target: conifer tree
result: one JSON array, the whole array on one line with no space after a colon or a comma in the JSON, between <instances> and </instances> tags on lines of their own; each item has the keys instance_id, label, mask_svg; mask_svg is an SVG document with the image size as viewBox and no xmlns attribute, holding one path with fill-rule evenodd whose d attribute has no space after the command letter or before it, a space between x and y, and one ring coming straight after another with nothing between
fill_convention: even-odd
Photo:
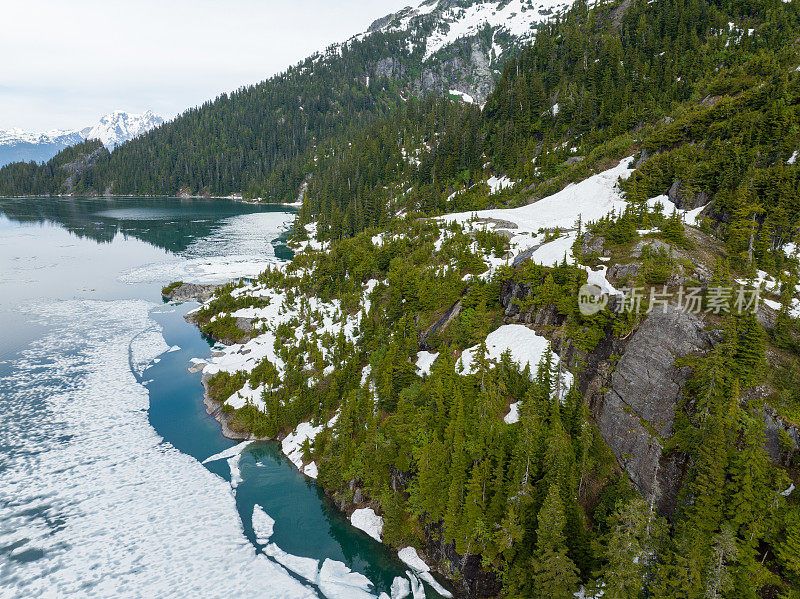
<instances>
[{"instance_id":1,"label":"conifer tree","mask_svg":"<svg viewBox=\"0 0 800 599\"><path fill-rule=\"evenodd\" d=\"M579 581L577 568L568 555L563 531L565 524L564 510L557 483L552 483L539 513L538 521L536 549L533 560L532 577L534 596L544 598L551 597L555 599L571 599Z\"/></svg>"},{"instance_id":2,"label":"conifer tree","mask_svg":"<svg viewBox=\"0 0 800 599\"><path fill-rule=\"evenodd\" d=\"M653 574L648 570L652 567L657 549L657 538L664 533L664 525L655 512L653 506L649 505L639 496L623 504L618 504L611 520L610 531L606 540L606 556L609 564L604 568L603 582L604 596L610 599L637 599Z\"/></svg>"},{"instance_id":3,"label":"conifer tree","mask_svg":"<svg viewBox=\"0 0 800 599\"><path fill-rule=\"evenodd\" d=\"M787 575L792 581L794 585L800 584L800 510L797 506L793 506L788 509L783 521L783 530L782 539L777 543L776 552L779 560Z\"/></svg>"}]
</instances>

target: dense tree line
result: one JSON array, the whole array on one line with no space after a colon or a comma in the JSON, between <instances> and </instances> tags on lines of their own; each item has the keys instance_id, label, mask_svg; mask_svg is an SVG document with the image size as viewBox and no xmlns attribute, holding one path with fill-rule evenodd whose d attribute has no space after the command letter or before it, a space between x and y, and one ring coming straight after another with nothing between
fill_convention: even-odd
<instances>
[{"instance_id":1,"label":"dense tree line","mask_svg":"<svg viewBox=\"0 0 800 599\"><path fill-rule=\"evenodd\" d=\"M378 31L364 37L359 36L315 56L262 83L246 87L189 110L173 120L122 146L103 158L81 177L74 191L139 195L176 195L180 193L222 195L242 193L247 197L260 197L270 201L293 201L305 176L313 171L318 146L335 141L342 148L350 137L358 135L375 120L388 115L412 95L416 79L421 75L425 46L402 31L388 32ZM58 158L41 168L31 163L0 169L0 195L21 195L63 193L63 178L57 167L64 161ZM383 59L392 59L400 66L391 77L376 77L376 65ZM469 52L469 48L455 48L456 55Z\"/></svg>"},{"instance_id":2,"label":"dense tree line","mask_svg":"<svg viewBox=\"0 0 800 599\"><path fill-rule=\"evenodd\" d=\"M381 242L374 242L375 228L335 242L330 251L298 254L287 271L267 271L257 282L287 291L289 304L301 307L300 318L276 331L279 338L296 340L275 345L287 372L282 378L267 360L249 375L251 387L264 386L264 411L249 405L235 413L234 424L261 435L274 436L306 420L324 424L338 411L336 423L305 448L306 458L318 462L320 483L337 496L352 501L356 490L382 511L385 541L396 546L431 544L453 549L462 561L474 556L502 582L503 597L569 597L581 587L602 589L608 597L636 598L793 596L800 580L798 506L785 471L771 462L765 450L763 403L756 391L766 385L792 392L793 378L777 379L766 365L770 340L753 315L727 315L715 322L719 343L708 354L679 361L693 372L676 412L674 434L665 443L667 452L677 452L689 464L676 511L668 522L629 485L594 424L579 388L564 386L556 357L548 351L539 365L519 367L508 353L490 361L485 336L503 322L499 284L512 279L531 291L518 305L521 310L555 310L557 327L552 333L580 352L591 352L608 335L625 338L643 315L580 314L574 291L587 280L584 269L566 264L546 267L530 263L504 268L485 279L485 256L508 247L502 235L468 234L451 225L443 242L435 222L407 220L388 223ZM345 313L362 312L358 344L326 332L321 340L330 358L323 360L315 342L319 316L309 309L308 296L338 301ZM414 366L422 333L452 304L460 299L462 312L443 330L425 340L439 355L429 375L421 375ZM628 214L590 224L592 230L631 245L637 238L635 219L632 238L626 233ZM225 291L206 309L207 315L236 310L259 301ZM222 399L247 384L247 375L220 374L210 382ZM650 221L670 242L681 243L674 217ZM722 261L714 274L714 284L731 285L733 276ZM473 370L464 372L456 357L469 347L474 351ZM362 286L370 279L377 280L366 312ZM518 404L519 420L510 424L503 421L511 403ZM327 377L320 375L328 364L335 366Z\"/></svg>"}]
</instances>

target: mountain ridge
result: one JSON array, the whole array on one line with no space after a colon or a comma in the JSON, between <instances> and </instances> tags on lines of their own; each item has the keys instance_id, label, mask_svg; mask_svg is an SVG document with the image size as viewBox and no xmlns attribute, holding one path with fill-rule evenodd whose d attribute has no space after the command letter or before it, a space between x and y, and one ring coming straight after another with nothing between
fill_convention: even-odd
<instances>
[{"instance_id":1,"label":"mountain ridge","mask_svg":"<svg viewBox=\"0 0 800 599\"><path fill-rule=\"evenodd\" d=\"M0 167L13 162L45 162L64 149L91 139L99 139L107 149L112 150L119 145L144 133L155 127L164 123L164 119L150 110L137 114L120 110L116 110L98 119L98 123L78 129L54 129L42 132L32 132L19 128L0 130Z\"/></svg>"},{"instance_id":2,"label":"mountain ridge","mask_svg":"<svg viewBox=\"0 0 800 599\"><path fill-rule=\"evenodd\" d=\"M552 2L524 4L518 0L498 2L439 0L408 8L377 21L386 21L382 27L375 26L341 43L332 45L260 84L240 88L187 111L163 127L140 138L95 164L90 187L97 193L111 192L126 195L175 195L183 193L226 196L234 193L276 201L293 201L308 173L312 172L318 146L351 135L402 106L409 98L442 97L465 94L481 105L494 88L504 63L528 42L534 25L548 22L557 16ZM10 194L51 193L50 189L35 189L15 184Z\"/></svg>"}]
</instances>

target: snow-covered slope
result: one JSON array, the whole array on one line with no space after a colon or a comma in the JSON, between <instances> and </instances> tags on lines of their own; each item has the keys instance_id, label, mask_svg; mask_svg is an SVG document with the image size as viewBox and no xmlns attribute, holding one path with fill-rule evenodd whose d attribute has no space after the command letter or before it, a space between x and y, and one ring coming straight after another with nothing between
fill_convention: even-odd
<instances>
[{"instance_id":1,"label":"snow-covered slope","mask_svg":"<svg viewBox=\"0 0 800 599\"><path fill-rule=\"evenodd\" d=\"M334 62L347 48L376 34L384 34L393 38L400 37L402 50L380 60L370 68L367 77L385 77L402 78L416 73L403 90L417 96L426 96L431 94L460 96L465 102L483 104L492 90L506 60L516 50L532 41L540 25L555 18L570 8L574 0L425 0L420 4L408 7L375 21L366 32L356 35L345 42L328 47L324 53L316 55L310 59Z\"/></svg>"},{"instance_id":2,"label":"snow-covered slope","mask_svg":"<svg viewBox=\"0 0 800 599\"><path fill-rule=\"evenodd\" d=\"M419 43L425 43L425 60L460 39L474 36L488 26L492 31L494 57L498 58L505 49L494 40L499 32L522 41L530 40L534 35L537 25L550 19L571 6L573 0L476 0L471 3L451 0L425 0L416 7L408 7L373 24L369 31L395 31L402 30L416 32L420 35Z\"/></svg>"},{"instance_id":3,"label":"snow-covered slope","mask_svg":"<svg viewBox=\"0 0 800 599\"><path fill-rule=\"evenodd\" d=\"M88 139L99 139L110 151L122 143L138 136L163 123L163 119L149 110L141 114L132 114L119 110L101 118L95 125L77 130L52 130L40 133L28 132L18 128L7 130L0 130L0 167L12 162L27 161L45 162L64 149Z\"/></svg>"},{"instance_id":4,"label":"snow-covered slope","mask_svg":"<svg viewBox=\"0 0 800 599\"><path fill-rule=\"evenodd\" d=\"M164 120L149 110L141 114L132 114L119 110L101 118L99 122L92 127L86 128L80 132L85 139L100 139L105 146L111 150L117 146L146 132L162 124Z\"/></svg>"}]
</instances>

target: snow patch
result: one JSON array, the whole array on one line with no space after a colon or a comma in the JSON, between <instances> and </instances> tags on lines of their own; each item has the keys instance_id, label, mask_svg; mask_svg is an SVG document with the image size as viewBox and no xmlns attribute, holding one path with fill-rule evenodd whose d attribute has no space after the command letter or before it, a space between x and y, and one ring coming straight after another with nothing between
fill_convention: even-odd
<instances>
[{"instance_id":1,"label":"snow patch","mask_svg":"<svg viewBox=\"0 0 800 599\"><path fill-rule=\"evenodd\" d=\"M363 531L374 539L380 542L382 539L382 532L384 523L382 517L378 516L372 508L362 508L354 511L350 518L351 523L354 527Z\"/></svg>"},{"instance_id":2,"label":"snow patch","mask_svg":"<svg viewBox=\"0 0 800 599\"><path fill-rule=\"evenodd\" d=\"M474 104L475 102L474 98L470 95L464 92L459 91L451 89L448 93L452 96L457 96L461 98L463 102L470 104Z\"/></svg>"},{"instance_id":3,"label":"snow patch","mask_svg":"<svg viewBox=\"0 0 800 599\"><path fill-rule=\"evenodd\" d=\"M421 376L425 376L430 375L432 366L439 356L438 352L419 351L417 355L416 367L417 373Z\"/></svg>"},{"instance_id":4,"label":"snow patch","mask_svg":"<svg viewBox=\"0 0 800 599\"><path fill-rule=\"evenodd\" d=\"M504 189L512 187L515 183L505 175L501 177L492 176L486 181L490 188L490 194L496 194Z\"/></svg>"},{"instance_id":5,"label":"snow patch","mask_svg":"<svg viewBox=\"0 0 800 599\"><path fill-rule=\"evenodd\" d=\"M510 409L509 414L505 415L504 422L508 424L513 424L518 422L520 417L519 408L520 402L515 402L510 405Z\"/></svg>"},{"instance_id":6,"label":"snow patch","mask_svg":"<svg viewBox=\"0 0 800 599\"><path fill-rule=\"evenodd\" d=\"M528 364L534 374L540 361L550 347L550 342L527 327L519 324L511 324L502 326L491 333L486 337L487 359L499 361L501 354L510 349L512 360L524 368ZM464 351L456 364L456 369L462 368L465 374L476 372L475 358L479 346L474 346ZM553 353L554 359L557 359L557 355Z\"/></svg>"}]
</instances>

